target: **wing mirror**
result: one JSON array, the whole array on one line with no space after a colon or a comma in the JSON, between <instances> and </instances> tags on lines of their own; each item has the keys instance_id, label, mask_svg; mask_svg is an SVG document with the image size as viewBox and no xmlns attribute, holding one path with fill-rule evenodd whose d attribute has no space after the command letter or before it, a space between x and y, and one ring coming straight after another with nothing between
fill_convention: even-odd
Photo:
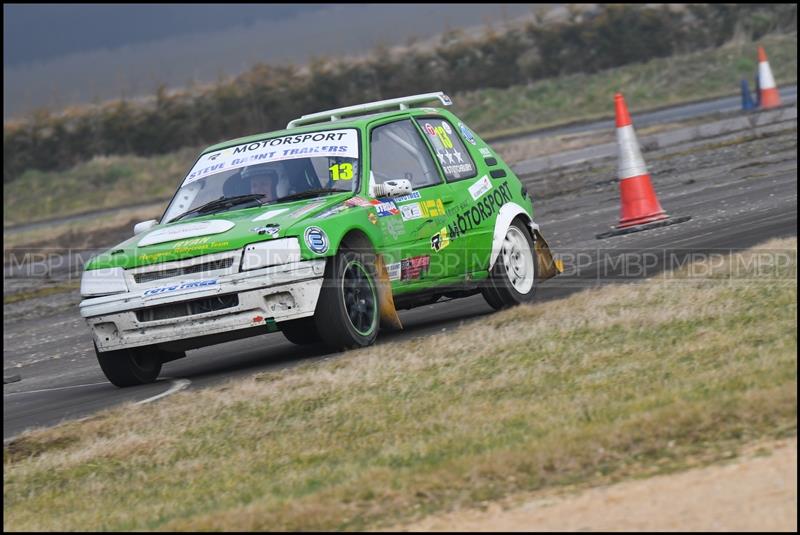
<instances>
[{"instance_id":1,"label":"wing mirror","mask_svg":"<svg viewBox=\"0 0 800 535\"><path fill-rule=\"evenodd\" d=\"M389 180L379 184L374 184L373 192L375 197L396 197L412 194L412 186L410 181L406 179L397 179L395 180Z\"/></svg>"},{"instance_id":2,"label":"wing mirror","mask_svg":"<svg viewBox=\"0 0 800 535\"><path fill-rule=\"evenodd\" d=\"M159 221L153 219L138 223L134 227L134 235L139 234L148 230L157 225Z\"/></svg>"}]
</instances>

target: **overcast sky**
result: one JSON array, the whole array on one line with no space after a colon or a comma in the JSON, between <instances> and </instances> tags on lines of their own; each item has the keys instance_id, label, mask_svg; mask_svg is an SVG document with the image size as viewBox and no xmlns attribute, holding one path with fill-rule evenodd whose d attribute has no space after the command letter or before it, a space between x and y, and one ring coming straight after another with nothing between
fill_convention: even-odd
<instances>
[{"instance_id":1,"label":"overcast sky","mask_svg":"<svg viewBox=\"0 0 800 535\"><path fill-rule=\"evenodd\" d=\"M160 83L176 89L195 82L210 82L242 72L257 62L272 63L306 63L311 57L361 54L381 43L387 45L402 44L411 38L426 40L450 28L465 27L480 31L487 22L496 24L530 15L535 6L529 4L197 4L4 4L4 119L21 116L40 106L58 110L73 104L152 95Z\"/></svg>"},{"instance_id":2,"label":"overcast sky","mask_svg":"<svg viewBox=\"0 0 800 535\"><path fill-rule=\"evenodd\" d=\"M192 5L180 4L139 5L135 4L4 4L4 65L13 66L32 61L46 60L73 53L140 43L193 33L217 31L236 26L249 26L260 20L280 21L304 12L317 11L327 6L323 4L288 5L284 4L227 4L223 5L205 4Z\"/></svg>"}]
</instances>

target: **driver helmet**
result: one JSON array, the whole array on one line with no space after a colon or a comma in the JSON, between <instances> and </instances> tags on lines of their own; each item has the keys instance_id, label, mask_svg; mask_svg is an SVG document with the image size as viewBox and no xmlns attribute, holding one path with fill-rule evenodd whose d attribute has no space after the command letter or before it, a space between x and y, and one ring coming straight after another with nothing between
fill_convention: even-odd
<instances>
[{"instance_id":1,"label":"driver helmet","mask_svg":"<svg viewBox=\"0 0 800 535\"><path fill-rule=\"evenodd\" d=\"M280 178L278 171L267 164L260 164L247 167L240 173L242 177L249 185L250 189L250 193L264 194L267 200L275 200L277 197L277 191Z\"/></svg>"}]
</instances>

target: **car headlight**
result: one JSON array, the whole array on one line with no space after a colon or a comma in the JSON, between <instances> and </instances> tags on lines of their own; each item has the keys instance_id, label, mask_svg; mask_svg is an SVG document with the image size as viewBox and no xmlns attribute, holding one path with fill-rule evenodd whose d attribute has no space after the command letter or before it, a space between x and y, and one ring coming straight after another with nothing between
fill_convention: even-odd
<instances>
[{"instance_id":1,"label":"car headlight","mask_svg":"<svg viewBox=\"0 0 800 535\"><path fill-rule=\"evenodd\" d=\"M94 297L127 292L128 290L124 275L124 270L119 266L114 268L108 268L84 271L81 281L80 294L85 297Z\"/></svg>"},{"instance_id":2,"label":"car headlight","mask_svg":"<svg viewBox=\"0 0 800 535\"><path fill-rule=\"evenodd\" d=\"M297 238L292 237L270 241L266 241L247 245L244 250L241 269L243 271L300 261L302 259L299 243Z\"/></svg>"}]
</instances>

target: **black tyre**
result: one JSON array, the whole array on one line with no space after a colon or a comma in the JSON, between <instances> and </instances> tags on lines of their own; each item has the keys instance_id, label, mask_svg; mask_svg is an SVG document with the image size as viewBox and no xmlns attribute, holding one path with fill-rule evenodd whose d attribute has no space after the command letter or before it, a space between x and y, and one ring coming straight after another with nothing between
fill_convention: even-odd
<instances>
[{"instance_id":1,"label":"black tyre","mask_svg":"<svg viewBox=\"0 0 800 535\"><path fill-rule=\"evenodd\" d=\"M119 387L125 387L139 385L153 382L157 379L162 367L162 356L160 351L154 347L145 347L104 352L98 351L95 344L95 350L100 367L110 382Z\"/></svg>"},{"instance_id":2,"label":"black tyre","mask_svg":"<svg viewBox=\"0 0 800 535\"><path fill-rule=\"evenodd\" d=\"M338 254L327 262L324 282L318 301L314 318L318 333L325 344L336 349L356 348L371 345L375 340L379 327L379 312L378 293L374 268L374 255L345 250L340 250Z\"/></svg>"},{"instance_id":3,"label":"black tyre","mask_svg":"<svg viewBox=\"0 0 800 535\"><path fill-rule=\"evenodd\" d=\"M514 220L507 231L498 257L482 290L483 296L492 307L498 310L529 302L533 299L536 288L536 273L537 259L533 241L525 224L519 220Z\"/></svg>"},{"instance_id":4,"label":"black tyre","mask_svg":"<svg viewBox=\"0 0 800 535\"><path fill-rule=\"evenodd\" d=\"M313 316L305 318L283 322L279 324L281 331L288 340L293 343L299 345L307 345L319 343L322 341L319 334Z\"/></svg>"}]
</instances>

